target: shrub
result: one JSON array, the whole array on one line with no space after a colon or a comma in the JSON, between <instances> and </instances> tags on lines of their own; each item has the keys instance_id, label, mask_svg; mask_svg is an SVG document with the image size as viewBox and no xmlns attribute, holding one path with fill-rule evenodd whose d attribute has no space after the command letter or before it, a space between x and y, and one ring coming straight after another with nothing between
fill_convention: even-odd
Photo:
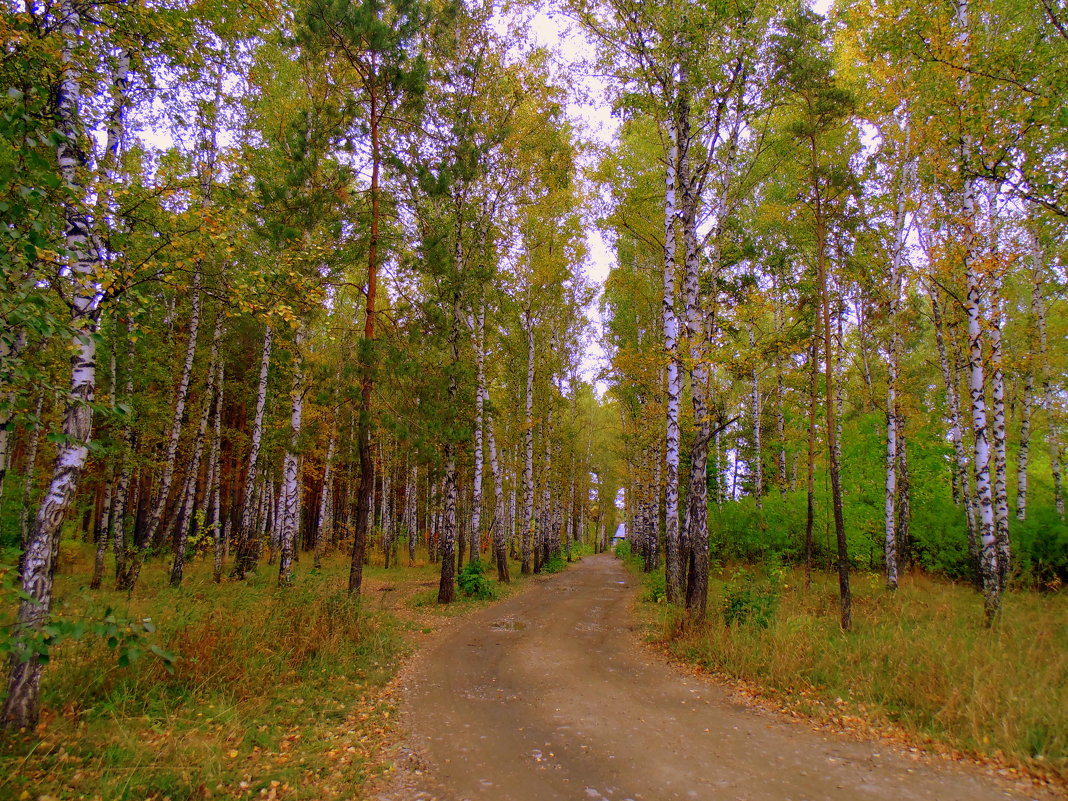
<instances>
[{"instance_id":1,"label":"shrub","mask_svg":"<svg viewBox=\"0 0 1068 801\"><path fill-rule=\"evenodd\" d=\"M457 576L456 581L460 590L465 596L480 599L489 599L494 597L494 591L492 583L485 576L486 566L481 560L476 559L463 567Z\"/></svg>"},{"instance_id":2,"label":"shrub","mask_svg":"<svg viewBox=\"0 0 1068 801\"><path fill-rule=\"evenodd\" d=\"M752 623L762 628L767 628L774 617L780 601L784 571L781 564L777 558L769 558L765 563L762 576L758 576L746 569L740 570L725 587L722 608L725 623L729 626L739 624Z\"/></svg>"},{"instance_id":3,"label":"shrub","mask_svg":"<svg viewBox=\"0 0 1068 801\"><path fill-rule=\"evenodd\" d=\"M549 558L542 566L542 572L547 573L557 573L566 569L567 564L563 557L558 553L553 553Z\"/></svg>"}]
</instances>

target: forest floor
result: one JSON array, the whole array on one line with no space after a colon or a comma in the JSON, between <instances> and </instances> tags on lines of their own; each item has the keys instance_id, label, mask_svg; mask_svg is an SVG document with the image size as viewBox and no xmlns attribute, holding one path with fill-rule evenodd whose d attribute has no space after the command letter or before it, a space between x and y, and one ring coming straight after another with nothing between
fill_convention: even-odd
<instances>
[{"instance_id":1,"label":"forest floor","mask_svg":"<svg viewBox=\"0 0 1068 801\"><path fill-rule=\"evenodd\" d=\"M390 682L407 655L417 652L453 621L493 602L462 597L446 608L436 604L439 566L425 562L386 570L379 564L366 567L362 599L350 598L345 591L349 560L345 553L327 554L319 571L311 568L311 554L303 554L293 587L277 588L277 566L263 564L245 581L212 582L210 559L192 560L181 588L167 587L168 563L150 560L133 595L113 591L109 575L102 590L88 590L93 550L83 543L65 543L60 562L54 620L69 623L100 621L110 615L122 630L130 622L151 618L157 631L136 644L143 654L129 665L103 638L89 633L56 646L43 678L41 722L34 731L0 736L0 800L180 801L213 798L323 801L364 797L365 783L387 767L396 705ZM175 655L172 671L146 652L151 644ZM501 599L521 591L527 581L493 589ZM0 614L14 614L14 598L0 596Z\"/></svg>"},{"instance_id":2,"label":"forest floor","mask_svg":"<svg viewBox=\"0 0 1068 801\"><path fill-rule=\"evenodd\" d=\"M791 799L929 799L971 801L1060 797L1022 776L1007 778L964 761L943 759L887 741L865 739L781 714L698 672L674 666L641 641L634 606L640 581L610 555L589 556L563 574L537 579L528 591L462 618L429 643L392 684L392 692L401 698L403 741L396 746L396 770L383 776L370 796L381 801L457 801L483 798L495 801L733 799L784 801Z\"/></svg>"}]
</instances>

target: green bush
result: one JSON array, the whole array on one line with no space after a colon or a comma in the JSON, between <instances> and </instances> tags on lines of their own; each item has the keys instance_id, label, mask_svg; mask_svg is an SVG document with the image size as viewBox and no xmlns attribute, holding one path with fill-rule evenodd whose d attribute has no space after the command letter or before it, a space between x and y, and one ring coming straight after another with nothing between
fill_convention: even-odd
<instances>
[{"instance_id":1,"label":"green bush","mask_svg":"<svg viewBox=\"0 0 1068 801\"><path fill-rule=\"evenodd\" d=\"M493 585L484 575L487 567L481 560L476 559L463 567L457 576L456 581L460 590L465 596L480 599L489 599L495 597Z\"/></svg>"},{"instance_id":2,"label":"green bush","mask_svg":"<svg viewBox=\"0 0 1068 801\"><path fill-rule=\"evenodd\" d=\"M782 579L785 572L778 558L771 557L765 563L761 577L746 569L740 570L731 581L724 587L722 609L725 623L729 626L752 623L762 628L768 628L778 608L782 589Z\"/></svg>"},{"instance_id":3,"label":"green bush","mask_svg":"<svg viewBox=\"0 0 1068 801\"><path fill-rule=\"evenodd\" d=\"M566 569L567 563L560 553L553 553L549 558L542 566L542 572L547 573L556 573L561 572Z\"/></svg>"}]
</instances>

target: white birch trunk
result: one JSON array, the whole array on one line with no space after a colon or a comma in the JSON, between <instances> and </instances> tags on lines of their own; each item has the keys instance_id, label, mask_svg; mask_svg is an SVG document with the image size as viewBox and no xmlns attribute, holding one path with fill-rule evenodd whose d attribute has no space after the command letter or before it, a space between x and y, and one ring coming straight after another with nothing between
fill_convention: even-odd
<instances>
[{"instance_id":1,"label":"white birch trunk","mask_svg":"<svg viewBox=\"0 0 1068 801\"><path fill-rule=\"evenodd\" d=\"M906 182L911 170L906 166L902 166L899 185L895 221L894 246L890 267L888 313L889 340L887 354L887 380L886 411L887 440L884 515L884 555L887 587L895 591L898 586L898 557L896 535L896 512L898 453L898 425L897 404L898 356L902 344L897 319L899 311L902 279L901 275L905 244L906 224Z\"/></svg>"},{"instance_id":2,"label":"white birch trunk","mask_svg":"<svg viewBox=\"0 0 1068 801\"><path fill-rule=\"evenodd\" d=\"M72 326L78 333L72 338L71 383L63 420L64 441L60 444L49 486L38 508L19 572L22 594L12 635L8 692L0 717L0 725L8 729L31 728L38 720L38 699L42 664L28 641L36 638L51 611L53 576L63 518L75 494L88 455L96 377L96 333L98 318L98 297L94 280L97 261L91 252L89 221L77 198L66 201L64 244L70 260L70 281L72 285ZM78 194L82 188L78 174L80 126L79 111L81 88L73 53L79 42L79 14L73 0L61 0L58 6L62 39L60 59L64 67L55 100L58 133L57 160L62 179Z\"/></svg>"},{"instance_id":3,"label":"white birch trunk","mask_svg":"<svg viewBox=\"0 0 1068 801\"><path fill-rule=\"evenodd\" d=\"M535 342L532 316L528 308L525 315L526 329L528 343L524 433L525 455L523 479L524 487L523 531L521 547L521 572L525 575L531 573L533 568L533 544L535 533L534 506L533 453L533 404L535 353Z\"/></svg>"},{"instance_id":4,"label":"white birch trunk","mask_svg":"<svg viewBox=\"0 0 1068 801\"><path fill-rule=\"evenodd\" d=\"M498 457L493 418L491 413L487 412L486 417L486 431L490 465L493 481L495 506L491 534L495 559L498 572L498 581L506 583L510 581L505 534L505 502L503 482L503 473Z\"/></svg>"},{"instance_id":5,"label":"white birch trunk","mask_svg":"<svg viewBox=\"0 0 1068 801\"><path fill-rule=\"evenodd\" d=\"M1011 559L1011 550L1009 524L1009 507L1007 493L1007 454L1005 408L1005 394L1002 351L1000 299L995 297L992 317L989 330L990 355L994 458L994 479L993 494L998 576L1001 589L1005 590Z\"/></svg>"},{"instance_id":6,"label":"white birch trunk","mask_svg":"<svg viewBox=\"0 0 1068 801\"><path fill-rule=\"evenodd\" d=\"M930 291L936 342L944 384L946 388L947 408L950 425L950 438L954 446L955 464L966 518L969 552L973 576L977 585L981 584L979 547L978 542L978 515L970 475L970 464L964 444L964 416L961 408L956 371L950 362L944 337L941 307L937 297L937 286L932 285Z\"/></svg>"},{"instance_id":7,"label":"white birch trunk","mask_svg":"<svg viewBox=\"0 0 1068 801\"><path fill-rule=\"evenodd\" d=\"M333 459L336 442L336 435L331 433L329 440L324 471L323 482L320 500L319 517L319 524L315 533L314 548L314 565L316 569L321 569L321 556L323 534L330 535L331 524L328 516L330 489L332 478Z\"/></svg>"},{"instance_id":8,"label":"white birch trunk","mask_svg":"<svg viewBox=\"0 0 1068 801\"><path fill-rule=\"evenodd\" d=\"M283 464L283 511L280 530L279 565L278 585L284 587L292 583L292 573L295 547L299 528L299 464L298 443L302 425L303 405L306 388L304 380L302 347L305 333L302 327L296 335L294 373L291 394L292 400L291 411L290 438Z\"/></svg>"},{"instance_id":9,"label":"white birch trunk","mask_svg":"<svg viewBox=\"0 0 1068 801\"><path fill-rule=\"evenodd\" d=\"M223 359L219 359L217 370L215 400L212 427L212 441L209 459L209 475L206 495L210 513L210 527L214 543L213 582L221 583L227 538L221 524L221 466L220 462L221 444L221 429L225 372Z\"/></svg>"},{"instance_id":10,"label":"white birch trunk","mask_svg":"<svg viewBox=\"0 0 1068 801\"><path fill-rule=\"evenodd\" d=\"M254 417L240 525L237 534L238 538L232 576L241 580L257 559L258 544L250 540L253 523L253 499L259 454L262 440L263 422L267 399L268 379L273 336L273 330L269 323L265 327L264 340L261 358L255 417Z\"/></svg>"},{"instance_id":11,"label":"white birch trunk","mask_svg":"<svg viewBox=\"0 0 1068 801\"><path fill-rule=\"evenodd\" d=\"M475 400L473 489L470 528L469 561L474 562L479 558L481 528L483 465L483 430L484 402L486 393L484 361L484 341L485 307L481 305L474 323L474 346L476 362L476 393Z\"/></svg>"},{"instance_id":12,"label":"white birch trunk","mask_svg":"<svg viewBox=\"0 0 1068 801\"><path fill-rule=\"evenodd\" d=\"M678 351L679 324L675 313L677 244L676 237L677 204L676 199L677 170L679 159L677 133L674 120L668 125L667 136L664 233L664 257L662 314L667 376L666 388L665 473L665 564L666 598L669 603L679 603L683 599L685 576L685 550L680 530L679 499L680 432L679 420L682 380Z\"/></svg>"},{"instance_id":13,"label":"white birch trunk","mask_svg":"<svg viewBox=\"0 0 1068 801\"><path fill-rule=\"evenodd\" d=\"M759 385L759 373L754 359L751 374L751 398L754 453L754 492L756 508L762 509L763 481L762 447L761 432L761 421L762 415ZM751 324L749 334L750 351L755 351L755 328Z\"/></svg>"},{"instance_id":14,"label":"white birch trunk","mask_svg":"<svg viewBox=\"0 0 1068 801\"><path fill-rule=\"evenodd\" d=\"M163 515L168 502L176 464L178 447L185 416L185 411L194 362L201 311L202 270L198 261L194 270L190 297L191 313L185 359L179 383L176 389L172 420L158 489L150 513L145 539L146 544L157 546ZM130 590L136 582L144 556L141 552L135 557L136 569L124 589Z\"/></svg>"},{"instance_id":15,"label":"white birch trunk","mask_svg":"<svg viewBox=\"0 0 1068 801\"><path fill-rule=\"evenodd\" d=\"M177 587L182 584L187 541L195 503L196 489L199 476L204 443L214 401L216 376L223 325L222 315L220 313L215 324L212 338L208 371L208 376L200 419L195 437L193 457L188 470L177 519L174 541L174 555L170 580L170 587Z\"/></svg>"},{"instance_id":16,"label":"white birch trunk","mask_svg":"<svg viewBox=\"0 0 1068 801\"><path fill-rule=\"evenodd\" d=\"M128 417L123 421L121 466L116 490L115 505L111 520L111 535L115 558L115 576L117 583L125 573L128 550L125 537L125 520L132 474L133 439L133 428ZM126 330L126 339L124 397L128 404L132 402L133 394L133 373L134 345L131 333L131 324L127 321Z\"/></svg>"}]
</instances>

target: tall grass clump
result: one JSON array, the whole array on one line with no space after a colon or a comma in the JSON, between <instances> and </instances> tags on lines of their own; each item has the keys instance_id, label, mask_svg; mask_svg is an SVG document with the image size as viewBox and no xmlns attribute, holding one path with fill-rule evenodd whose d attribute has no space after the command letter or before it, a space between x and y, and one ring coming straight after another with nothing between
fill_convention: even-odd
<instances>
[{"instance_id":1,"label":"tall grass clump","mask_svg":"<svg viewBox=\"0 0 1068 801\"><path fill-rule=\"evenodd\" d=\"M821 716L853 715L902 728L922 741L938 743L985 757L1000 756L1063 779L1068 778L1068 597L1030 592L1009 592L1002 616L991 630L985 627L980 604L972 588L918 575L909 577L895 594L883 588L881 576L860 574L854 578L854 632L842 633L836 620L837 586L833 576L819 573L806 591L800 571L784 571L781 581L760 580L741 569L729 569L713 580L709 597L720 597L722 614L699 627L679 627L665 620L659 636L674 654L726 677L750 682L799 712Z\"/></svg>"}]
</instances>

